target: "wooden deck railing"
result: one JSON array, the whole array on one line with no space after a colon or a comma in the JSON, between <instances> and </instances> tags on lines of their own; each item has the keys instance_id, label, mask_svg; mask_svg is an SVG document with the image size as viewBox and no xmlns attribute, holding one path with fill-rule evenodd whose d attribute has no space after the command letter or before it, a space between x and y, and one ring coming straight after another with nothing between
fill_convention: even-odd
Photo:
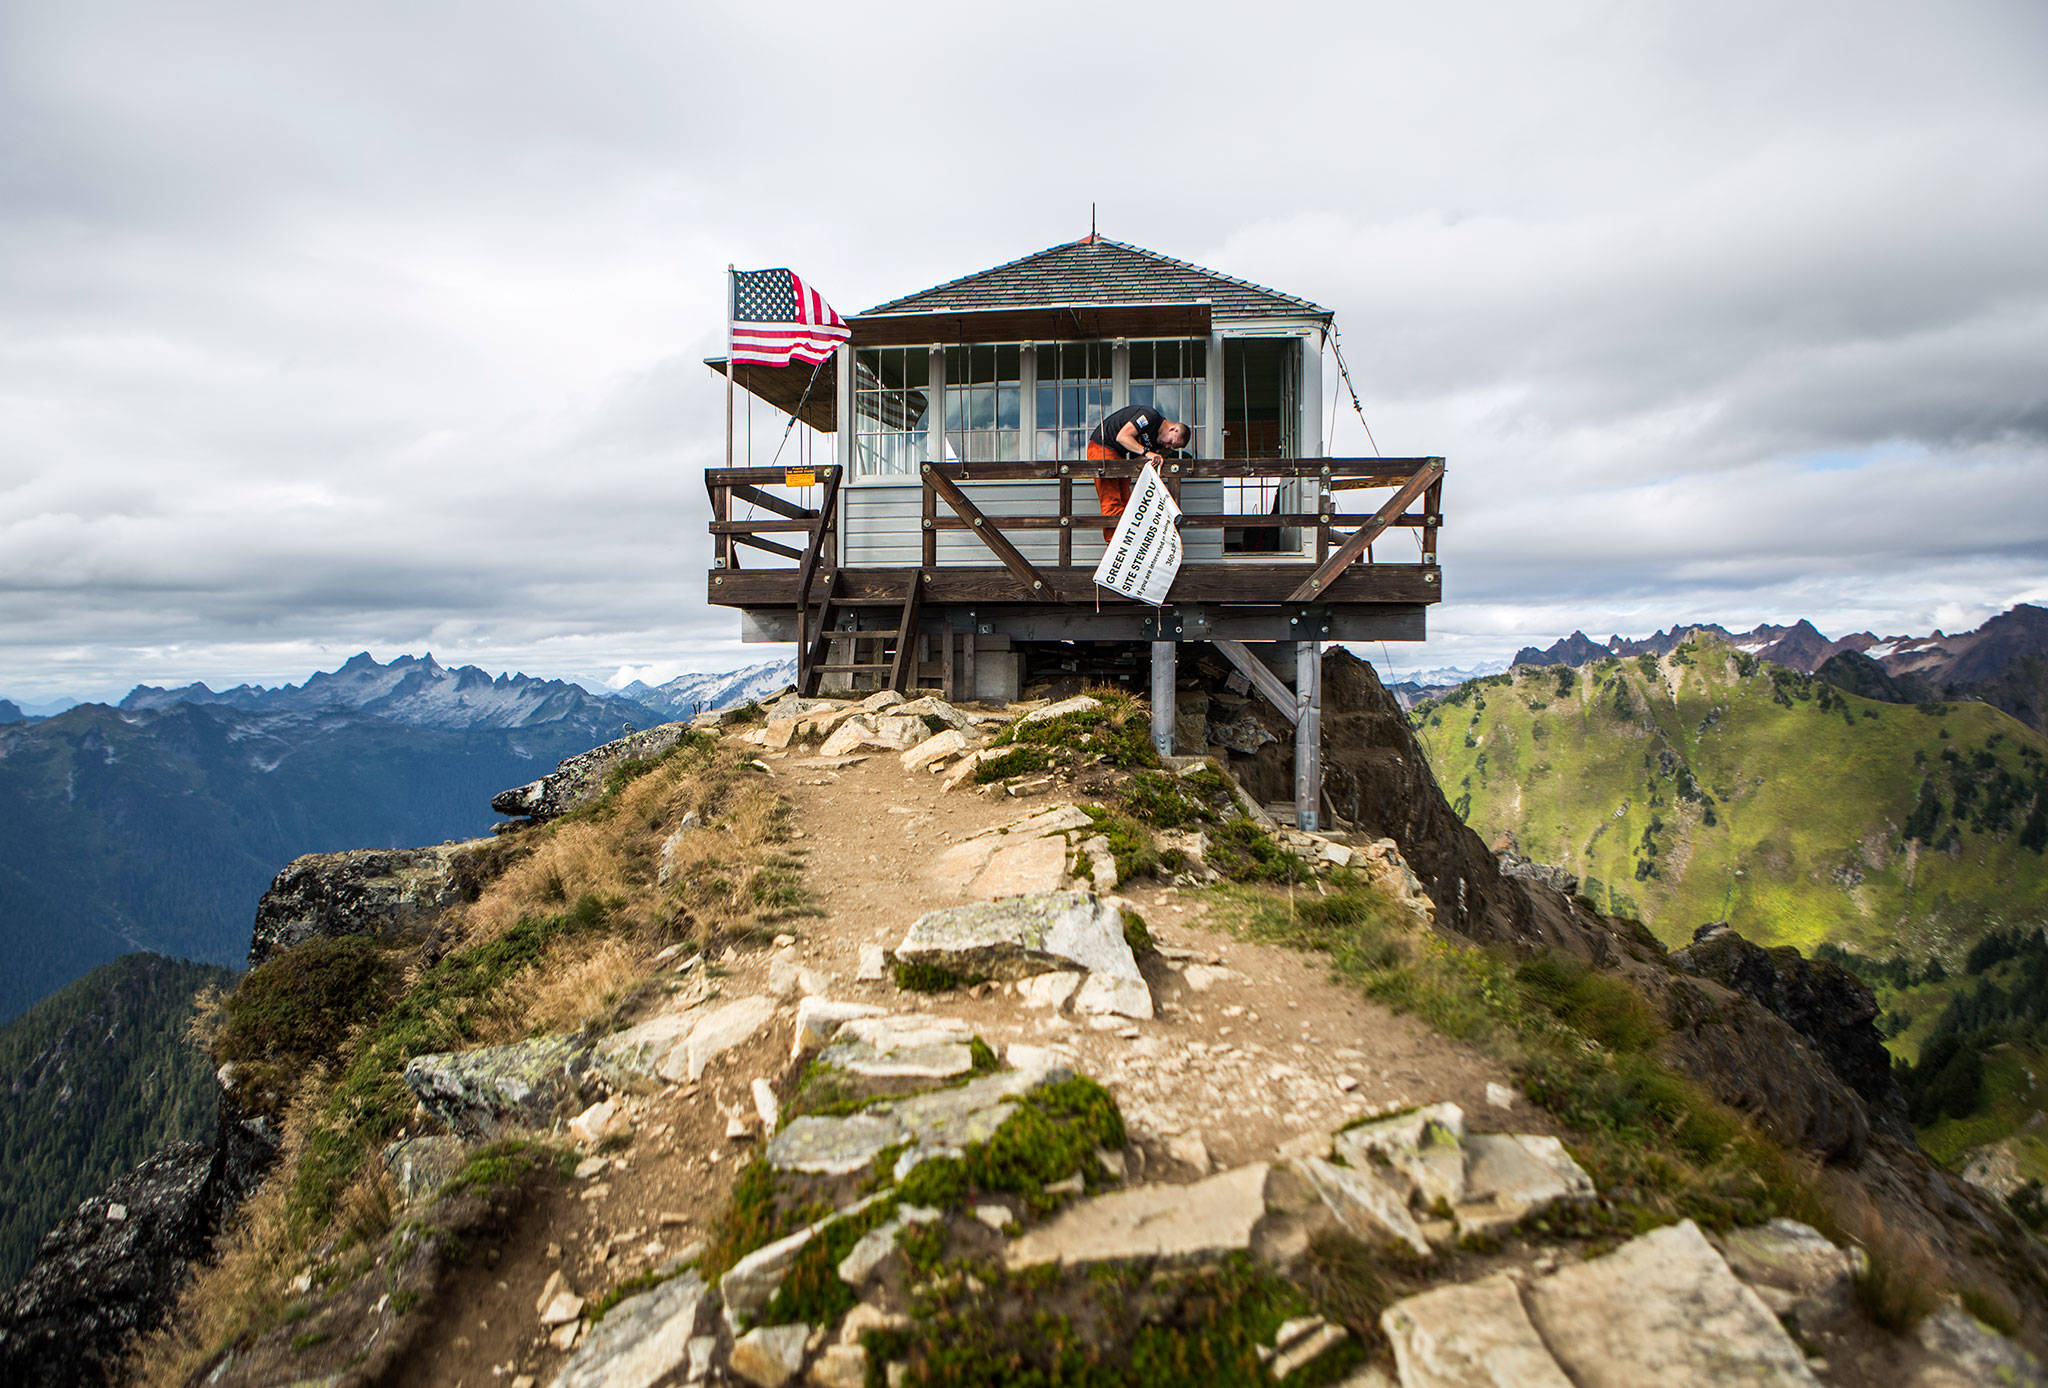
<instances>
[{"instance_id":1,"label":"wooden deck railing","mask_svg":"<svg viewBox=\"0 0 2048 1388\"><path fill-rule=\"evenodd\" d=\"M1314 533L1313 552L1261 554L1262 560L1308 568L1286 601L1312 602L1355 563L1373 564L1372 547L1390 528L1419 530L1422 566L1436 565L1444 459L1377 457L1167 461L1159 471L1176 500L1186 482L1210 480L1295 488L1301 510L1182 515L1182 530L1303 528ZM1092 483L1097 477L1135 478L1142 463L1090 462L924 463L915 480L922 483L921 566L928 573L939 568L938 536L948 532L969 532L1016 578L1024 600L1050 601L1073 584L1054 581L1047 567L1064 577L1075 567L1073 531L1103 525ZM717 566L738 570L742 546L796 562L801 572L799 608L807 601L813 573L834 568L840 469L812 469L825 488L819 506L810 508L763 488L790 485L790 475L776 468L707 469ZM1057 482L1053 505L1039 514L990 516L971 498L964 486L992 482ZM1010 533L1058 532L1057 560L1050 567L1034 563L1017 548ZM1345 510L1342 503L1352 493L1389 493L1370 513ZM734 520L735 502L748 502L765 514ZM803 548L766 537L780 534L805 537Z\"/></svg>"}]
</instances>

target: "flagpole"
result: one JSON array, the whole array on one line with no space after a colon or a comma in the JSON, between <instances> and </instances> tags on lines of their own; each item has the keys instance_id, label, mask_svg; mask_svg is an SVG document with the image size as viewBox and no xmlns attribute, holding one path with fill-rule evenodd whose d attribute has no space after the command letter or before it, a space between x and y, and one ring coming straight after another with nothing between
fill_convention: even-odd
<instances>
[{"instance_id":1,"label":"flagpole","mask_svg":"<svg viewBox=\"0 0 2048 1388\"><path fill-rule=\"evenodd\" d=\"M725 465L730 470L734 463L734 390L735 382L733 320L735 297L735 270L730 262L727 267L726 312L728 347L726 363L727 384L725 434Z\"/></svg>"}]
</instances>

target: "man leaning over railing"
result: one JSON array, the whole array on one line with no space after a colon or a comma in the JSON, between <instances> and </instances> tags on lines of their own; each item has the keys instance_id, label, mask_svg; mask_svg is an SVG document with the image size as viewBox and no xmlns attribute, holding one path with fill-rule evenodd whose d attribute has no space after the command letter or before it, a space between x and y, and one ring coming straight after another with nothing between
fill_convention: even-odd
<instances>
[{"instance_id":1,"label":"man leaning over railing","mask_svg":"<svg viewBox=\"0 0 2048 1388\"><path fill-rule=\"evenodd\" d=\"M1186 447L1192 435L1187 424L1167 418L1150 405L1131 405L1110 413L1090 432L1085 455L1089 461L1117 461L1135 459L1156 463L1162 461L1161 448L1180 450ZM1095 482L1101 514L1109 519L1123 514L1133 490L1133 479L1098 476ZM1113 528L1104 528L1104 540L1111 539Z\"/></svg>"}]
</instances>

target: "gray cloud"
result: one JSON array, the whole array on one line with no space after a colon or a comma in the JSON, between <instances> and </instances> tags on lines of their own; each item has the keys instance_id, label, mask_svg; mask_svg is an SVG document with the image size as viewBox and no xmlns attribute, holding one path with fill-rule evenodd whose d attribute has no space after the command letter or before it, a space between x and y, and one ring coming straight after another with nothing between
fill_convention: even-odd
<instances>
[{"instance_id":1,"label":"gray cloud","mask_svg":"<svg viewBox=\"0 0 2048 1388\"><path fill-rule=\"evenodd\" d=\"M723 265L793 263L847 311L1078 235L1095 200L1106 232L1334 306L1381 446L1450 457L1447 600L1415 665L1492 657L1565 630L1812 617L1826 629L1953 627L2048 587L2048 90L2048 13L2031 4L1780 6L1267 7L1254 26L1229 7L784 6L745 14L672 6L366 5L323 9L74 1L0 9L0 694L112 693L139 679L295 678L364 647L600 680L621 665L714 666L743 660L731 616L704 608L703 468L720 450L721 391L698 361L719 348ZM1338 422L1337 451L1365 451L1356 422Z\"/></svg>"}]
</instances>

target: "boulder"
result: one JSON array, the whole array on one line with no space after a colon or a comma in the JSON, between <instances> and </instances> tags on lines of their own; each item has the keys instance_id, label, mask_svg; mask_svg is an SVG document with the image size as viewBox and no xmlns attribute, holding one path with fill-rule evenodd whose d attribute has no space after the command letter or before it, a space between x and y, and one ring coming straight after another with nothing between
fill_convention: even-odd
<instances>
[{"instance_id":1,"label":"boulder","mask_svg":"<svg viewBox=\"0 0 2048 1388\"><path fill-rule=\"evenodd\" d=\"M1012 1241L1005 1259L1012 1270L1050 1263L1083 1264L1139 1258L1213 1256L1250 1249L1255 1228L1265 1213L1265 1186L1270 1167L1260 1162L1184 1186L1156 1185L1122 1190L1077 1203L1050 1222Z\"/></svg>"},{"instance_id":2,"label":"boulder","mask_svg":"<svg viewBox=\"0 0 2048 1388\"><path fill-rule=\"evenodd\" d=\"M914 923L894 952L898 962L934 965L960 974L1012 981L1040 973L1073 969L1143 982L1134 956L1124 937L1121 912L1090 893L1051 892L946 908L928 913Z\"/></svg>"},{"instance_id":3,"label":"boulder","mask_svg":"<svg viewBox=\"0 0 2048 1388\"><path fill-rule=\"evenodd\" d=\"M923 719L885 714L864 713L847 718L826 739L819 749L820 756L838 756L864 748L886 751L905 751L933 735Z\"/></svg>"},{"instance_id":4,"label":"boulder","mask_svg":"<svg viewBox=\"0 0 2048 1388\"><path fill-rule=\"evenodd\" d=\"M1567 897L1577 895L1580 884L1576 876L1560 866L1535 862L1511 850L1503 850L1498 856L1500 871L1503 877L1539 883Z\"/></svg>"},{"instance_id":5,"label":"boulder","mask_svg":"<svg viewBox=\"0 0 2048 1388\"><path fill-rule=\"evenodd\" d=\"M867 1380L867 1352L863 1346L856 1344L837 1344L826 1347L812 1365L807 1381L819 1388L863 1388Z\"/></svg>"},{"instance_id":6,"label":"boulder","mask_svg":"<svg viewBox=\"0 0 2048 1388\"><path fill-rule=\"evenodd\" d=\"M936 718L951 728L965 731L972 726L972 722L966 714L943 699L933 696L925 696L895 706L893 711L900 715L922 718Z\"/></svg>"},{"instance_id":7,"label":"boulder","mask_svg":"<svg viewBox=\"0 0 2048 1388\"><path fill-rule=\"evenodd\" d=\"M1525 1312L1515 1281L1503 1272L1469 1283L1449 1285L1399 1301L1384 1312L1379 1322L1392 1347L1403 1388L1572 1388L1572 1383L1554 1359Z\"/></svg>"},{"instance_id":8,"label":"boulder","mask_svg":"<svg viewBox=\"0 0 2048 1388\"><path fill-rule=\"evenodd\" d=\"M172 1306L190 1265L207 1257L222 1208L218 1149L180 1142L166 1147L112 1183L103 1194L88 1200L44 1235L35 1260L13 1286L0 1293L0 1382L15 1388L65 1388L114 1380L130 1337L155 1329Z\"/></svg>"},{"instance_id":9,"label":"boulder","mask_svg":"<svg viewBox=\"0 0 2048 1388\"><path fill-rule=\"evenodd\" d=\"M2024 1385L2035 1388L2048 1383L2048 1375L2035 1357L2018 1344L1980 1322L1952 1301L1923 1319L1914 1330L1915 1341L1939 1362L1913 1378L1911 1388L1960 1388L1964 1385Z\"/></svg>"},{"instance_id":10,"label":"boulder","mask_svg":"<svg viewBox=\"0 0 2048 1388\"><path fill-rule=\"evenodd\" d=\"M310 939L368 935L388 944L423 942L440 914L464 898L472 855L488 840L403 850L371 850L301 855L279 873L259 902L251 937L249 963L252 968L282 951Z\"/></svg>"},{"instance_id":11,"label":"boulder","mask_svg":"<svg viewBox=\"0 0 2048 1388\"><path fill-rule=\"evenodd\" d=\"M815 995L803 998L797 1005L792 1048L792 1059L806 1050L822 1046L830 1042L844 1023L858 1019L884 1016L884 1009L872 1005L846 1001L838 1001Z\"/></svg>"},{"instance_id":12,"label":"boulder","mask_svg":"<svg viewBox=\"0 0 2048 1388\"><path fill-rule=\"evenodd\" d=\"M1637 1388L1647 1383L1815 1385L1801 1351L1758 1295L1743 1284L1690 1220L1637 1237L1611 1254L1569 1267L1531 1284L1526 1295L1529 1317L1558 1362L1578 1388Z\"/></svg>"},{"instance_id":13,"label":"boulder","mask_svg":"<svg viewBox=\"0 0 2048 1388\"><path fill-rule=\"evenodd\" d=\"M491 808L501 814L524 817L536 822L555 818L599 799L612 772L627 761L648 761L665 755L692 731L687 722L673 722L629 735L560 762L554 772L534 782L500 792L491 799Z\"/></svg>"},{"instance_id":14,"label":"boulder","mask_svg":"<svg viewBox=\"0 0 2048 1388\"><path fill-rule=\"evenodd\" d=\"M1410 1211L1404 1194L1366 1168L1340 1167L1320 1158L1308 1157L1295 1165L1346 1231L1362 1241L1377 1243L1393 1239L1426 1258L1432 1251Z\"/></svg>"},{"instance_id":15,"label":"boulder","mask_svg":"<svg viewBox=\"0 0 2048 1388\"><path fill-rule=\"evenodd\" d=\"M805 1323L751 1329L736 1340L728 1356L728 1366L732 1373L759 1388L782 1388L801 1372L811 1328Z\"/></svg>"},{"instance_id":16,"label":"boulder","mask_svg":"<svg viewBox=\"0 0 2048 1388\"><path fill-rule=\"evenodd\" d=\"M1453 1205L1459 1229L1466 1232L1495 1232L1512 1226L1527 1216L1559 1202L1591 1200L1596 1194L1594 1183L1554 1136L1521 1134L1469 1134L1464 1138L1465 1164L1463 1197Z\"/></svg>"},{"instance_id":17,"label":"boulder","mask_svg":"<svg viewBox=\"0 0 2048 1388\"><path fill-rule=\"evenodd\" d=\"M695 1273L686 1273L617 1304L591 1329L553 1379L553 1388L647 1388L688 1371L691 1359L690 1349L707 1287Z\"/></svg>"},{"instance_id":18,"label":"boulder","mask_svg":"<svg viewBox=\"0 0 2048 1388\"><path fill-rule=\"evenodd\" d=\"M1775 1315L1796 1315L1810 1324L1848 1309L1862 1254L1839 1248L1816 1230L1800 1222L1780 1218L1759 1226L1732 1230L1717 1239L1721 1252L1733 1272L1754 1290Z\"/></svg>"},{"instance_id":19,"label":"boulder","mask_svg":"<svg viewBox=\"0 0 2048 1388\"><path fill-rule=\"evenodd\" d=\"M1389 1169L1405 1180L1425 1208L1441 1203L1455 1207L1465 1196L1465 1157L1463 1111L1455 1104L1439 1103L1345 1129L1334 1137L1335 1150L1352 1166L1368 1170L1375 1164Z\"/></svg>"},{"instance_id":20,"label":"boulder","mask_svg":"<svg viewBox=\"0 0 2048 1388\"><path fill-rule=\"evenodd\" d=\"M595 1044L595 1065L607 1084L616 1089L649 1087L654 1081L676 1083L700 1080L705 1067L719 1055L749 1041L773 1020L777 1008L772 998L748 996L713 1007L690 1006L660 1013L625 1031L601 1038Z\"/></svg>"},{"instance_id":21,"label":"boulder","mask_svg":"<svg viewBox=\"0 0 2048 1388\"><path fill-rule=\"evenodd\" d=\"M458 1136L473 1140L488 1140L517 1131L549 1128L562 1107L589 1097L594 1081L591 1046L570 1036L556 1035L464 1052L429 1054L412 1059L402 1078L423 1105Z\"/></svg>"},{"instance_id":22,"label":"boulder","mask_svg":"<svg viewBox=\"0 0 2048 1388\"><path fill-rule=\"evenodd\" d=\"M949 729L924 740L901 754L899 761L904 772L914 771L965 751L969 745L968 738L958 730Z\"/></svg>"}]
</instances>

